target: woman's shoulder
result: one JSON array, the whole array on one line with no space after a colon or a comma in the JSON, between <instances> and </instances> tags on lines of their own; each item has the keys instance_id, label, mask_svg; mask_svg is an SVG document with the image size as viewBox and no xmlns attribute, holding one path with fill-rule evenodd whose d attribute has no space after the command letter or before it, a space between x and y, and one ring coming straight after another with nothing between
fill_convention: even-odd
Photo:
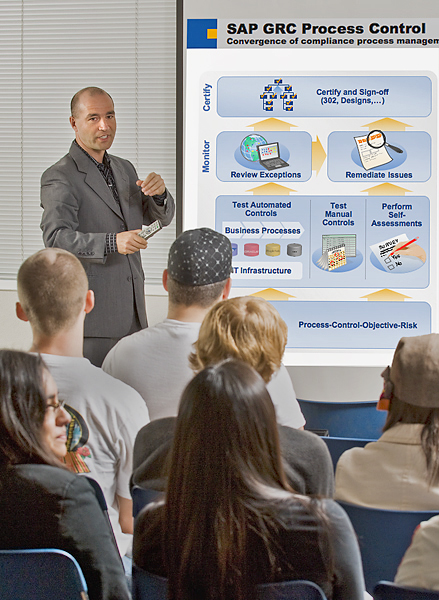
<instances>
[{"instance_id":1,"label":"woman's shoulder","mask_svg":"<svg viewBox=\"0 0 439 600\"><path fill-rule=\"evenodd\" d=\"M289 514L295 518L299 515L308 516L313 515L317 520L324 519L330 522L335 520L343 523L349 520L345 511L337 502L330 498L318 498L300 494L288 493L276 502L279 512L285 516Z\"/></svg>"},{"instance_id":2,"label":"woman's shoulder","mask_svg":"<svg viewBox=\"0 0 439 600\"><path fill-rule=\"evenodd\" d=\"M87 479L72 473L66 469L44 464L21 464L8 468L6 476L10 485L15 483L21 487L30 487L36 491L46 492L55 495L64 496L72 494L76 495L82 491L93 491Z\"/></svg>"}]
</instances>

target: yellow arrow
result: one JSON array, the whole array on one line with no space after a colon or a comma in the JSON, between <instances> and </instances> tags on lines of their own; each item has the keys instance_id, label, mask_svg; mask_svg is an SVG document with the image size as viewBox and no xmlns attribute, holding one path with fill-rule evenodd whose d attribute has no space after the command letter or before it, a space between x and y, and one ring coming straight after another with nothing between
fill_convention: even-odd
<instances>
[{"instance_id":1,"label":"yellow arrow","mask_svg":"<svg viewBox=\"0 0 439 600\"><path fill-rule=\"evenodd\" d=\"M361 298L367 298L368 301L403 301L405 299L410 297L392 290L387 289L383 289L364 296Z\"/></svg>"},{"instance_id":2,"label":"yellow arrow","mask_svg":"<svg viewBox=\"0 0 439 600\"><path fill-rule=\"evenodd\" d=\"M253 296L260 297L268 301L286 301L290 299L295 297L291 295L272 288L268 288L250 295Z\"/></svg>"},{"instance_id":3,"label":"yellow arrow","mask_svg":"<svg viewBox=\"0 0 439 600\"><path fill-rule=\"evenodd\" d=\"M296 125L280 120L276 118L269 118L247 126L248 127L252 127L256 130L263 131L289 131L293 127L297 127Z\"/></svg>"},{"instance_id":4,"label":"yellow arrow","mask_svg":"<svg viewBox=\"0 0 439 600\"><path fill-rule=\"evenodd\" d=\"M390 195L388 196L397 195L395 196L405 195L406 192L410 192L411 190L392 184L388 183L384 183L361 191L363 192L367 192L369 196L373 196Z\"/></svg>"},{"instance_id":5,"label":"yellow arrow","mask_svg":"<svg viewBox=\"0 0 439 600\"><path fill-rule=\"evenodd\" d=\"M317 176L326 158L326 154L324 149L320 141L318 135L315 142L312 142L312 170L315 171Z\"/></svg>"},{"instance_id":6,"label":"yellow arrow","mask_svg":"<svg viewBox=\"0 0 439 600\"><path fill-rule=\"evenodd\" d=\"M291 189L281 185L273 183L269 183L245 191L249 192L253 192L254 195L289 195L290 192L295 192L296 190Z\"/></svg>"},{"instance_id":7,"label":"yellow arrow","mask_svg":"<svg viewBox=\"0 0 439 600\"><path fill-rule=\"evenodd\" d=\"M391 118L384 118L368 124L362 126L364 127L368 127L370 131L377 129L388 131L405 131L406 127L412 127L412 126L399 121L395 120Z\"/></svg>"}]
</instances>

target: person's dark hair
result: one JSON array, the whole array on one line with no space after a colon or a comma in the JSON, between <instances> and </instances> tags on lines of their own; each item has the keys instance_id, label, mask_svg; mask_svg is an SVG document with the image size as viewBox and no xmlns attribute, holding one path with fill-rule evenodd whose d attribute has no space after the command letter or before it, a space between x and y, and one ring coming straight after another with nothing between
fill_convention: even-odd
<instances>
[{"instance_id":1,"label":"person's dark hair","mask_svg":"<svg viewBox=\"0 0 439 600\"><path fill-rule=\"evenodd\" d=\"M390 403L387 418L383 429L383 433L399 423L423 424L421 435L421 440L422 448L426 458L428 478L430 486L439 485L439 408L416 406L402 401L393 394Z\"/></svg>"},{"instance_id":2,"label":"person's dark hair","mask_svg":"<svg viewBox=\"0 0 439 600\"><path fill-rule=\"evenodd\" d=\"M267 554L267 563L274 566L276 551L269 532L284 526L278 515L280 503L292 501L292 491L287 482L282 466L275 410L262 378L252 367L235 359L230 359L202 370L186 387L181 400L170 459L165 508L165 536L166 558L169 587L173 600L184 600L190 596L209 599L232 598L242 600L255 597L255 582L251 580L248 567L251 550L249 538L255 535L260 539ZM298 502L306 502L313 513L312 501L297 497Z\"/></svg>"},{"instance_id":3,"label":"person's dark hair","mask_svg":"<svg viewBox=\"0 0 439 600\"><path fill-rule=\"evenodd\" d=\"M98 87L93 86L89 86L80 90L72 97L70 105L71 113L72 116L75 117L77 116L77 108L80 102L82 94L86 93L91 96L98 95L107 95L112 101L112 97L104 90Z\"/></svg>"},{"instance_id":4,"label":"person's dark hair","mask_svg":"<svg viewBox=\"0 0 439 600\"><path fill-rule=\"evenodd\" d=\"M175 305L192 306L198 306L202 308L209 308L218 300L222 293L227 282L227 280L200 286L189 285L181 283L168 276L167 284L170 303Z\"/></svg>"},{"instance_id":5,"label":"person's dark hair","mask_svg":"<svg viewBox=\"0 0 439 600\"><path fill-rule=\"evenodd\" d=\"M43 446L41 433L47 405L44 382L44 372L48 369L40 356L12 350L0 350L0 466L4 468L11 465L29 463L39 463L62 467L61 462Z\"/></svg>"}]
</instances>

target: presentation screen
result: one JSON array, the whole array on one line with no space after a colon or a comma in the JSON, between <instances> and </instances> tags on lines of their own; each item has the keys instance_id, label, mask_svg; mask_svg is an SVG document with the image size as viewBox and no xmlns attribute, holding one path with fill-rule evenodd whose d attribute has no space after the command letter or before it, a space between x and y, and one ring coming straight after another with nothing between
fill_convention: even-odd
<instances>
[{"instance_id":1,"label":"presentation screen","mask_svg":"<svg viewBox=\"0 0 439 600\"><path fill-rule=\"evenodd\" d=\"M307 16L293 15L290 0L249 4L246 12L234 2L211 3L187 0L180 3L180 160L183 202L182 229L208 226L229 237L233 250L232 295L258 295L273 303L288 326L289 336L284 362L289 365L379 366L388 364L399 338L437 331L438 293L437 131L439 50L439 19L417 4L418 19L397 14L398 4L393 3L392 18L382 18L364 4L362 17L329 17L326 2Z\"/></svg>"}]
</instances>

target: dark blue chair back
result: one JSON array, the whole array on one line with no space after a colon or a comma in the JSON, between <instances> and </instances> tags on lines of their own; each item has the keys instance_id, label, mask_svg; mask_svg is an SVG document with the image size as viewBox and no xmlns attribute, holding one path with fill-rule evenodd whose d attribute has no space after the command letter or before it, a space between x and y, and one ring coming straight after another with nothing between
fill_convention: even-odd
<instances>
[{"instance_id":1,"label":"dark blue chair back","mask_svg":"<svg viewBox=\"0 0 439 600\"><path fill-rule=\"evenodd\" d=\"M132 487L131 491L131 495L133 500L133 515L135 519L139 512L148 504L158 499L164 493L159 491L151 489L145 489L140 487L136 485Z\"/></svg>"},{"instance_id":2,"label":"dark blue chair back","mask_svg":"<svg viewBox=\"0 0 439 600\"><path fill-rule=\"evenodd\" d=\"M381 581L375 586L373 595L375 600L439 600L439 591L434 591L422 589L414 588L401 587L391 582L385 581Z\"/></svg>"},{"instance_id":3,"label":"dark blue chair back","mask_svg":"<svg viewBox=\"0 0 439 600\"><path fill-rule=\"evenodd\" d=\"M54 549L27 549L23 550L0 550L0 599L8 600L87 600L87 585L81 569L75 558L65 551Z\"/></svg>"},{"instance_id":4,"label":"dark blue chair back","mask_svg":"<svg viewBox=\"0 0 439 600\"><path fill-rule=\"evenodd\" d=\"M149 573L138 567L133 563L132 576L132 592L133 600L168 600L168 586L167 579L163 577Z\"/></svg>"},{"instance_id":5,"label":"dark blue chair back","mask_svg":"<svg viewBox=\"0 0 439 600\"><path fill-rule=\"evenodd\" d=\"M257 600L326 600L326 596L320 587L316 584L312 582L303 580L292 580L294 581L289 581L266 584L264 584L257 586Z\"/></svg>"},{"instance_id":6,"label":"dark blue chair back","mask_svg":"<svg viewBox=\"0 0 439 600\"><path fill-rule=\"evenodd\" d=\"M95 493L97 500L107 522L111 535L114 544L119 556L119 551L117 542L111 522L108 511L107 503L104 495L99 483L94 479L86 475L85 477L93 489ZM123 563L122 557L121 562Z\"/></svg>"},{"instance_id":7,"label":"dark blue chair back","mask_svg":"<svg viewBox=\"0 0 439 600\"><path fill-rule=\"evenodd\" d=\"M266 584L257 586L257 600L326 600L326 596L318 585L312 582L299 580L301 581L291 581ZM168 596L168 590L167 579L147 572L139 568L133 564L133 600L167 600Z\"/></svg>"},{"instance_id":8,"label":"dark blue chair back","mask_svg":"<svg viewBox=\"0 0 439 600\"><path fill-rule=\"evenodd\" d=\"M306 421L305 429L318 430L328 430L330 437L338 437L370 439L377 439L380 437L387 413L376 409L376 402L338 403L302 400L298 400L301 409Z\"/></svg>"},{"instance_id":9,"label":"dark blue chair back","mask_svg":"<svg viewBox=\"0 0 439 600\"><path fill-rule=\"evenodd\" d=\"M419 523L429 519L439 513L439 511L395 511L358 506L346 502L338 501L348 514L358 538L360 548L367 591L372 595L375 584L382 580L393 580L400 562L411 541L414 531Z\"/></svg>"},{"instance_id":10,"label":"dark blue chair back","mask_svg":"<svg viewBox=\"0 0 439 600\"><path fill-rule=\"evenodd\" d=\"M321 439L325 442L328 447L331 457L335 472L336 465L340 457L345 451L354 447L364 447L366 444L376 440L369 439L351 438L331 437L327 436L323 436Z\"/></svg>"}]
</instances>

